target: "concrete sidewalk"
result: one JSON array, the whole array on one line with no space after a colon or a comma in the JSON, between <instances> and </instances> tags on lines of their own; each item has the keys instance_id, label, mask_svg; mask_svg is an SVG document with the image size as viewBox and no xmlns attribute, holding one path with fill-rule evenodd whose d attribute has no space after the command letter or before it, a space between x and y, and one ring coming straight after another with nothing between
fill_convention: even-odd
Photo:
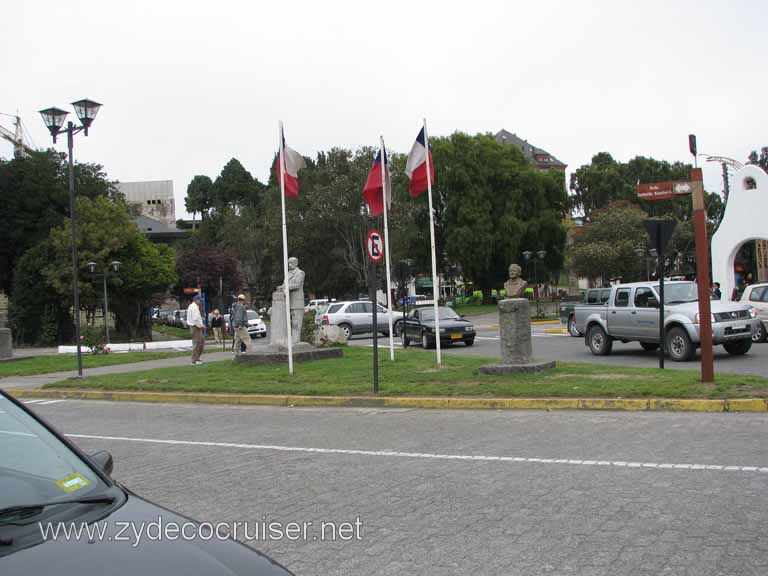
<instances>
[{"instance_id":1,"label":"concrete sidewalk","mask_svg":"<svg viewBox=\"0 0 768 576\"><path fill-rule=\"evenodd\" d=\"M86 369L82 370L85 377L124 373L136 372L160 368L190 365L190 358L186 356L144 361L135 363L107 366ZM4 389L25 388L39 388L46 384L77 377L77 370L29 376L13 376L5 378L0 378L0 388ZM202 358L204 362L231 360L233 354L229 351L213 352L204 354Z\"/></svg>"}]
</instances>

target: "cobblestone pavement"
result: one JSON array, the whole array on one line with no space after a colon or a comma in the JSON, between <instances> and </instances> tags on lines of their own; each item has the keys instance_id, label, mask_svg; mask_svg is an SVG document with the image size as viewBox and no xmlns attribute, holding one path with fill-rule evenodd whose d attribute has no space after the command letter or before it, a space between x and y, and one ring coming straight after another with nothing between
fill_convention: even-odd
<instances>
[{"instance_id":1,"label":"cobblestone pavement","mask_svg":"<svg viewBox=\"0 0 768 576\"><path fill-rule=\"evenodd\" d=\"M115 477L142 495L203 521L225 521L334 522L362 520L362 541L272 541L253 544L300 575L466 575L763 575L768 573L768 480L767 422L766 415L645 413L437 411L360 409L305 409L188 405L157 405L69 400L53 404L30 404L88 451L105 448L115 454Z\"/></svg>"}]
</instances>

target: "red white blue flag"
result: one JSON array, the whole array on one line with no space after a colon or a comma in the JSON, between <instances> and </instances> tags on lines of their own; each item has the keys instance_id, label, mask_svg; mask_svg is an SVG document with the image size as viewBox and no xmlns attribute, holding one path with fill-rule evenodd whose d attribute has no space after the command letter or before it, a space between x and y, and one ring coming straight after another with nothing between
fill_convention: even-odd
<instances>
[{"instance_id":1,"label":"red white blue flag","mask_svg":"<svg viewBox=\"0 0 768 576\"><path fill-rule=\"evenodd\" d=\"M379 216L384 212L384 196L386 196L387 208L391 208L391 181L386 150L384 150L384 166L385 182L382 182L381 155L381 150L379 150L373 163L363 190L365 200L368 206L369 217Z\"/></svg>"},{"instance_id":2,"label":"red white blue flag","mask_svg":"<svg viewBox=\"0 0 768 576\"><path fill-rule=\"evenodd\" d=\"M430 177L432 183L434 183L434 165L432 159L431 149L427 154L424 127L420 131L407 159L405 172L409 179L409 193L414 198L418 197L421 193L427 190L428 185L427 178L427 156L429 161Z\"/></svg>"},{"instance_id":3,"label":"red white blue flag","mask_svg":"<svg viewBox=\"0 0 768 576\"><path fill-rule=\"evenodd\" d=\"M285 181L284 188L286 197L294 199L298 197L298 171L306 166L304 158L299 153L285 145L284 132L282 135ZM279 186L282 174L279 163L280 155L278 154L274 165L276 171L278 184Z\"/></svg>"}]
</instances>

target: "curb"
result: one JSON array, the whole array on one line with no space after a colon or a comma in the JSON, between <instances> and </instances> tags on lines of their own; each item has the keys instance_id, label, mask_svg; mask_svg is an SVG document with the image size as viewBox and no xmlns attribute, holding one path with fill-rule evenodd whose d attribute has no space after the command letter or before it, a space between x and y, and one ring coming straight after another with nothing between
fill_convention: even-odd
<instances>
[{"instance_id":1,"label":"curb","mask_svg":"<svg viewBox=\"0 0 768 576\"><path fill-rule=\"evenodd\" d=\"M531 321L531 325L559 325L560 321L557 319L553 319L555 320L547 320Z\"/></svg>"},{"instance_id":2,"label":"curb","mask_svg":"<svg viewBox=\"0 0 768 576\"><path fill-rule=\"evenodd\" d=\"M563 328L548 328L550 329L545 329L544 332L548 334L568 334L568 333L567 329Z\"/></svg>"},{"instance_id":3,"label":"curb","mask_svg":"<svg viewBox=\"0 0 768 576\"><path fill-rule=\"evenodd\" d=\"M768 399L758 398L730 399L675 399L653 398L649 399L569 398L484 398L462 397L415 397L315 396L285 395L181 393L114 391L71 389L9 389L9 394L17 398L43 398L168 403L255 405L294 407L363 407L441 409L548 410L589 410L679 412L735 412L768 413Z\"/></svg>"}]
</instances>

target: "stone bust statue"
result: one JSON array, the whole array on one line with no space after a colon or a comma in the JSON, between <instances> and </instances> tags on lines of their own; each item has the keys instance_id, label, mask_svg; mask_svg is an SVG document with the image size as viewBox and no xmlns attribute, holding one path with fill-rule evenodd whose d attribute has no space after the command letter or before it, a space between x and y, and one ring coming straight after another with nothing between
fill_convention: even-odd
<instances>
[{"instance_id":1,"label":"stone bust statue","mask_svg":"<svg viewBox=\"0 0 768 576\"><path fill-rule=\"evenodd\" d=\"M288 273L287 280L289 291L289 302L291 321L291 334L293 343L299 342L303 323L304 307L304 296L303 287L305 276L305 272L298 267L298 260L295 256L288 259ZM281 292L284 290L284 285L280 285L276 289Z\"/></svg>"},{"instance_id":2,"label":"stone bust statue","mask_svg":"<svg viewBox=\"0 0 768 576\"><path fill-rule=\"evenodd\" d=\"M524 293L528 283L521 277L522 269L518 264L512 263L508 268L509 279L505 282L504 287L506 291L506 298L520 298L524 297Z\"/></svg>"}]
</instances>

